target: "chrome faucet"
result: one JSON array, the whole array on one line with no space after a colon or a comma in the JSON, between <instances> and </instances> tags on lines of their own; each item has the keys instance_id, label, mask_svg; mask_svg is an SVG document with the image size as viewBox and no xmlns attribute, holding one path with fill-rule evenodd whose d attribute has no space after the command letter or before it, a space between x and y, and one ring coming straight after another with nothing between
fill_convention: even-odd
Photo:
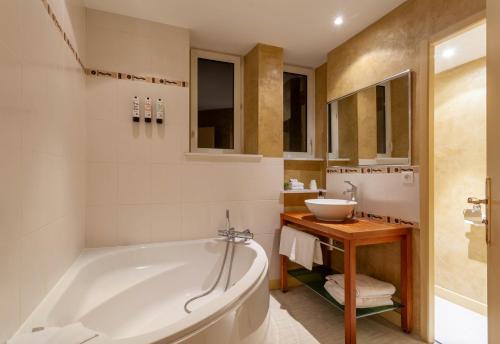
<instances>
[{"instance_id":1,"label":"chrome faucet","mask_svg":"<svg viewBox=\"0 0 500 344\"><path fill-rule=\"evenodd\" d=\"M350 187L350 189L344 191L343 194L345 195L350 194L351 196L351 201L356 201L357 195L357 193L358 187L355 185L350 181L344 181L344 183L348 184Z\"/></svg>"},{"instance_id":2,"label":"chrome faucet","mask_svg":"<svg viewBox=\"0 0 500 344\"><path fill-rule=\"evenodd\" d=\"M254 238L254 234L248 229L245 230L240 232L241 231L236 231L234 227L231 227L230 222L230 218L229 211L227 208L226 213L226 229L222 230L218 230L218 235L221 236L226 237L229 241L233 241L237 238L244 239L244 241L247 241Z\"/></svg>"}]
</instances>

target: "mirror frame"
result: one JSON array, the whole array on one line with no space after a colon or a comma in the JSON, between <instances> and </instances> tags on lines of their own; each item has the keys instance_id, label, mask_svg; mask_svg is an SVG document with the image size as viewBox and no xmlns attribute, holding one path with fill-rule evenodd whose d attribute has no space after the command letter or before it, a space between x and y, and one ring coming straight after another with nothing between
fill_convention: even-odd
<instances>
[{"instance_id":1,"label":"mirror frame","mask_svg":"<svg viewBox=\"0 0 500 344\"><path fill-rule=\"evenodd\" d=\"M412 150L413 144L412 139L412 110L413 106L412 91L412 69L407 69L380 81L360 89L327 102L326 107L326 119L325 123L327 124L325 139L326 139L326 168L335 167L334 165L330 166L329 163L330 159L329 158L329 150L330 148L328 144L329 140L329 128L330 124L328 116L328 108L331 103L338 101L351 96L360 92L367 89L386 82L399 78L403 76L408 76L408 136L409 140L408 163L406 164L396 164L392 165L388 164L364 165L360 165L358 160L355 166L357 167L378 166L412 166Z\"/></svg>"}]
</instances>

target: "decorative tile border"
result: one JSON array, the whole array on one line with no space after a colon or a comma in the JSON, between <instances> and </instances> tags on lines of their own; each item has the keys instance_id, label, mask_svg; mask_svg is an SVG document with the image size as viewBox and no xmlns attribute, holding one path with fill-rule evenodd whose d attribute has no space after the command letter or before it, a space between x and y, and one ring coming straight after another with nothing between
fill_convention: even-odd
<instances>
[{"instance_id":1,"label":"decorative tile border","mask_svg":"<svg viewBox=\"0 0 500 344\"><path fill-rule=\"evenodd\" d=\"M73 54L75 58L85 74L93 76L102 76L132 81L137 80L150 83L183 87L188 87L188 82L184 81L180 81L170 80L166 78L147 76L139 76L131 74L116 72L110 72L93 69L89 69L85 67L79 55L74 46L71 42L68 36L63 29L60 23L47 0L41 0L42 3L52 21L62 36L66 44Z\"/></svg>"},{"instance_id":2,"label":"decorative tile border","mask_svg":"<svg viewBox=\"0 0 500 344\"><path fill-rule=\"evenodd\" d=\"M125 80L137 81L141 81L156 84L176 86L183 87L188 87L188 82L184 81L175 81L160 77L142 76L118 72L112 72L85 68L85 74L98 77L106 77Z\"/></svg>"},{"instance_id":3,"label":"decorative tile border","mask_svg":"<svg viewBox=\"0 0 500 344\"><path fill-rule=\"evenodd\" d=\"M61 34L66 44L72 52L75 58L82 69L82 70L86 70L81 59L73 45L70 40L68 36L64 31L50 5L47 0L41 0L42 3L52 21L58 30Z\"/></svg>"},{"instance_id":4,"label":"decorative tile border","mask_svg":"<svg viewBox=\"0 0 500 344\"><path fill-rule=\"evenodd\" d=\"M361 218L365 218L376 221L393 224L401 224L410 226L410 227L418 229L419 227L419 223L414 221L411 221L399 218L392 217L388 216L384 216L376 214L369 213L361 211L357 211L356 213L356 217Z\"/></svg>"},{"instance_id":5,"label":"decorative tile border","mask_svg":"<svg viewBox=\"0 0 500 344\"><path fill-rule=\"evenodd\" d=\"M342 174L351 173L372 174L379 174L410 172L419 172L419 166L375 166L373 167L331 167L327 168L327 174Z\"/></svg>"}]
</instances>

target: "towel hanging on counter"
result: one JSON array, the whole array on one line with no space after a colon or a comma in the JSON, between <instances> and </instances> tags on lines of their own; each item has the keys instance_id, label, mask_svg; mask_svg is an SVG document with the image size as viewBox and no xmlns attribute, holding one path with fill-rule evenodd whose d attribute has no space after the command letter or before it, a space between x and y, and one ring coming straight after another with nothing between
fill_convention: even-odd
<instances>
[{"instance_id":1,"label":"towel hanging on counter","mask_svg":"<svg viewBox=\"0 0 500 344\"><path fill-rule=\"evenodd\" d=\"M313 235L297 230L288 226L283 226L281 231L280 246L279 253L288 257L292 261L301 265L310 270L312 270L313 262L319 264L323 264L323 258L319 239Z\"/></svg>"}]
</instances>

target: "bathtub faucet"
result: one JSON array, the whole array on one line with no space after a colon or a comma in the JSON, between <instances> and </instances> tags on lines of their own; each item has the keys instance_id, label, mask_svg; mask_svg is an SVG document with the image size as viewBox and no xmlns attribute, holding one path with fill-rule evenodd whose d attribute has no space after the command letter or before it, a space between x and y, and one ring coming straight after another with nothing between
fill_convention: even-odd
<instances>
[{"instance_id":1,"label":"bathtub faucet","mask_svg":"<svg viewBox=\"0 0 500 344\"><path fill-rule=\"evenodd\" d=\"M230 222L229 210L227 208L226 213L226 229L224 230L218 230L218 235L226 237L230 240L234 241L235 237L236 238L244 239L246 241L254 238L254 234L248 229L247 229L243 231L236 231L234 227L231 227Z\"/></svg>"}]
</instances>

